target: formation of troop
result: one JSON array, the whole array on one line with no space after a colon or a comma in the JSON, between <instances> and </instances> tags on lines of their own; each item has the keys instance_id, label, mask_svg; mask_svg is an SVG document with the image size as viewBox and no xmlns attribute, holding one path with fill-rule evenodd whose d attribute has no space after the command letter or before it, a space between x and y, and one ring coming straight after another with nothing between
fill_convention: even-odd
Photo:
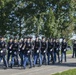
<instances>
[{"instance_id":1,"label":"formation of troop","mask_svg":"<svg viewBox=\"0 0 76 75\"><path fill-rule=\"evenodd\" d=\"M19 67L24 67L22 68L26 69L27 65L31 67L30 68L37 66L48 65L50 65L52 62L52 64L59 63L63 62L63 59L65 63L66 61L66 55L67 47L67 43L65 39L62 40L62 42L59 42L59 39L57 39L51 38L47 39L44 37L41 38L43 39L39 39L38 35L35 39L36 40L32 40L32 38L30 37L26 37L24 38L19 40L16 38L12 39L14 38L10 38L8 42L5 42L4 37L0 37L0 63L2 59L3 61L3 65L4 63L5 68L9 68L8 67L12 68L16 65Z\"/></svg>"}]
</instances>

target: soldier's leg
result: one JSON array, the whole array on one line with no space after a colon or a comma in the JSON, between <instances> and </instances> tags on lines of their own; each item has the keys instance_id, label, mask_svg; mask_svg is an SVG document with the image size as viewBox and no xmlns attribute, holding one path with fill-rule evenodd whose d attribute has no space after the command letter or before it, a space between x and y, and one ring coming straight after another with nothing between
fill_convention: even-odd
<instances>
[{"instance_id":1,"label":"soldier's leg","mask_svg":"<svg viewBox=\"0 0 76 75\"><path fill-rule=\"evenodd\" d=\"M31 69L33 65L32 62L32 56L30 54L28 57L30 63L30 67Z\"/></svg>"},{"instance_id":2,"label":"soldier's leg","mask_svg":"<svg viewBox=\"0 0 76 75\"><path fill-rule=\"evenodd\" d=\"M66 63L66 52L64 52L64 57Z\"/></svg>"},{"instance_id":3,"label":"soldier's leg","mask_svg":"<svg viewBox=\"0 0 76 75\"><path fill-rule=\"evenodd\" d=\"M74 58L74 48L73 51L72 58Z\"/></svg>"},{"instance_id":4,"label":"soldier's leg","mask_svg":"<svg viewBox=\"0 0 76 75\"><path fill-rule=\"evenodd\" d=\"M0 63L2 59L2 56L0 56Z\"/></svg>"},{"instance_id":5,"label":"soldier's leg","mask_svg":"<svg viewBox=\"0 0 76 75\"><path fill-rule=\"evenodd\" d=\"M49 53L51 54L51 61L53 61L53 52Z\"/></svg>"},{"instance_id":6,"label":"soldier's leg","mask_svg":"<svg viewBox=\"0 0 76 75\"><path fill-rule=\"evenodd\" d=\"M48 55L48 64L49 66L50 58L50 53L46 54Z\"/></svg>"},{"instance_id":7,"label":"soldier's leg","mask_svg":"<svg viewBox=\"0 0 76 75\"><path fill-rule=\"evenodd\" d=\"M51 54L52 64L56 63L55 62L54 56L54 52L52 50Z\"/></svg>"},{"instance_id":8,"label":"soldier's leg","mask_svg":"<svg viewBox=\"0 0 76 75\"><path fill-rule=\"evenodd\" d=\"M56 52L54 52L54 62L56 62Z\"/></svg>"},{"instance_id":9,"label":"soldier's leg","mask_svg":"<svg viewBox=\"0 0 76 75\"><path fill-rule=\"evenodd\" d=\"M63 57L64 53L62 51L61 53L61 62L63 62Z\"/></svg>"},{"instance_id":10,"label":"soldier's leg","mask_svg":"<svg viewBox=\"0 0 76 75\"><path fill-rule=\"evenodd\" d=\"M26 63L28 59L25 55L24 57L23 66L25 70L26 68Z\"/></svg>"},{"instance_id":11,"label":"soldier's leg","mask_svg":"<svg viewBox=\"0 0 76 75\"><path fill-rule=\"evenodd\" d=\"M41 54L38 55L39 59L39 65L41 66L42 65L42 61Z\"/></svg>"},{"instance_id":12,"label":"soldier's leg","mask_svg":"<svg viewBox=\"0 0 76 75\"><path fill-rule=\"evenodd\" d=\"M24 56L23 58L23 53L20 53L20 65L23 66L23 60Z\"/></svg>"},{"instance_id":13,"label":"soldier's leg","mask_svg":"<svg viewBox=\"0 0 76 75\"><path fill-rule=\"evenodd\" d=\"M7 69L8 65L8 64L5 56L1 57L3 58L4 65L5 65Z\"/></svg>"},{"instance_id":14,"label":"soldier's leg","mask_svg":"<svg viewBox=\"0 0 76 75\"><path fill-rule=\"evenodd\" d=\"M73 59L75 56L75 50L73 50Z\"/></svg>"},{"instance_id":15,"label":"soldier's leg","mask_svg":"<svg viewBox=\"0 0 76 75\"><path fill-rule=\"evenodd\" d=\"M28 60L28 58L25 54L24 56L23 65L24 69L26 69L26 64Z\"/></svg>"},{"instance_id":16,"label":"soldier's leg","mask_svg":"<svg viewBox=\"0 0 76 75\"><path fill-rule=\"evenodd\" d=\"M12 55L11 62L11 69L14 65L14 63L15 57L16 56Z\"/></svg>"},{"instance_id":17,"label":"soldier's leg","mask_svg":"<svg viewBox=\"0 0 76 75\"><path fill-rule=\"evenodd\" d=\"M19 68L20 64L19 59L17 54L16 57L18 66Z\"/></svg>"},{"instance_id":18,"label":"soldier's leg","mask_svg":"<svg viewBox=\"0 0 76 75\"><path fill-rule=\"evenodd\" d=\"M21 56L22 58L21 53L19 53L20 60L20 64L22 67L22 61Z\"/></svg>"},{"instance_id":19,"label":"soldier's leg","mask_svg":"<svg viewBox=\"0 0 76 75\"><path fill-rule=\"evenodd\" d=\"M56 61L56 52L53 52L53 65Z\"/></svg>"},{"instance_id":20,"label":"soldier's leg","mask_svg":"<svg viewBox=\"0 0 76 75\"><path fill-rule=\"evenodd\" d=\"M57 53L58 58L58 62L60 62L59 50Z\"/></svg>"},{"instance_id":21,"label":"soldier's leg","mask_svg":"<svg viewBox=\"0 0 76 75\"><path fill-rule=\"evenodd\" d=\"M23 58L23 54L22 52L21 59L21 67L23 65L23 61L24 57Z\"/></svg>"},{"instance_id":22,"label":"soldier's leg","mask_svg":"<svg viewBox=\"0 0 76 75\"><path fill-rule=\"evenodd\" d=\"M44 62L46 66L47 64L47 54L45 52L44 57Z\"/></svg>"},{"instance_id":23,"label":"soldier's leg","mask_svg":"<svg viewBox=\"0 0 76 75\"><path fill-rule=\"evenodd\" d=\"M76 57L76 51L74 51L75 55L75 59Z\"/></svg>"},{"instance_id":24,"label":"soldier's leg","mask_svg":"<svg viewBox=\"0 0 76 75\"><path fill-rule=\"evenodd\" d=\"M45 54L43 54L42 59L44 65L45 62Z\"/></svg>"},{"instance_id":25,"label":"soldier's leg","mask_svg":"<svg viewBox=\"0 0 76 75\"><path fill-rule=\"evenodd\" d=\"M34 67L36 64L37 58L37 54L34 54Z\"/></svg>"},{"instance_id":26,"label":"soldier's leg","mask_svg":"<svg viewBox=\"0 0 76 75\"><path fill-rule=\"evenodd\" d=\"M11 55L12 54L8 53L7 58L8 66L9 64L9 60Z\"/></svg>"}]
</instances>

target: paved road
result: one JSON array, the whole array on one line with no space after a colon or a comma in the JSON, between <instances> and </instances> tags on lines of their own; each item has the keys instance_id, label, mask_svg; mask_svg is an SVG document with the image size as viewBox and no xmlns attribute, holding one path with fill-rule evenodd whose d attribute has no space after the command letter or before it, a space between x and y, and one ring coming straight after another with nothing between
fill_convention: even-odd
<instances>
[{"instance_id":1,"label":"paved road","mask_svg":"<svg viewBox=\"0 0 76 75\"><path fill-rule=\"evenodd\" d=\"M1 68L0 69L0 75L50 75L55 73L64 71L70 69L76 68L76 59L75 58L71 58L71 55L68 55L67 58L67 62L65 63L57 64L57 63L54 65L51 64L51 65L44 66L32 68L33 69L26 68L25 70L20 68L14 67L16 68L10 69L5 70Z\"/></svg>"}]
</instances>

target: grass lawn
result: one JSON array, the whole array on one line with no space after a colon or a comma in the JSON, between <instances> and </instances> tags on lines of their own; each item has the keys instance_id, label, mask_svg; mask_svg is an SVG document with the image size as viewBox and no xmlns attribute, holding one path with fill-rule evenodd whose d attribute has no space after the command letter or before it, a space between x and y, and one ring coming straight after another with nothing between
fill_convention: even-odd
<instances>
[{"instance_id":1,"label":"grass lawn","mask_svg":"<svg viewBox=\"0 0 76 75\"><path fill-rule=\"evenodd\" d=\"M76 69L72 69L70 70L59 73L53 74L54 75L76 75Z\"/></svg>"},{"instance_id":2,"label":"grass lawn","mask_svg":"<svg viewBox=\"0 0 76 75\"><path fill-rule=\"evenodd\" d=\"M74 53L73 52L72 50L69 50L65 53L70 54ZM61 51L60 52L61 54Z\"/></svg>"},{"instance_id":3,"label":"grass lawn","mask_svg":"<svg viewBox=\"0 0 76 75\"><path fill-rule=\"evenodd\" d=\"M71 50L69 50L68 49L67 54L72 54L73 51Z\"/></svg>"}]
</instances>

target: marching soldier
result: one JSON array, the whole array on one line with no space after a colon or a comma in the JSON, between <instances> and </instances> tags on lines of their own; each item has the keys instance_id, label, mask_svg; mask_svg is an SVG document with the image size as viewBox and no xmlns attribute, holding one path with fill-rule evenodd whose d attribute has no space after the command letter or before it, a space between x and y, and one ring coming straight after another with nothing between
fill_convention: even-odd
<instances>
[{"instance_id":1,"label":"marching soldier","mask_svg":"<svg viewBox=\"0 0 76 75\"><path fill-rule=\"evenodd\" d=\"M48 42L48 49L47 53L48 57L48 66L50 64L50 60L52 61L52 63L54 63L53 50L53 39L51 37L50 40ZM50 54L51 55L51 59L50 58Z\"/></svg>"},{"instance_id":2,"label":"marching soldier","mask_svg":"<svg viewBox=\"0 0 76 75\"><path fill-rule=\"evenodd\" d=\"M4 37L0 37L0 63L3 58L3 61L4 65L7 69L8 66L7 61L5 56L6 54L6 44L4 40Z\"/></svg>"},{"instance_id":3,"label":"marching soldier","mask_svg":"<svg viewBox=\"0 0 76 75\"><path fill-rule=\"evenodd\" d=\"M54 53L54 64L56 61L56 39L54 39L53 41L54 47L53 45Z\"/></svg>"},{"instance_id":4,"label":"marching soldier","mask_svg":"<svg viewBox=\"0 0 76 75\"><path fill-rule=\"evenodd\" d=\"M13 44L12 57L11 68L16 64L18 64L19 67L18 53L18 45L17 38L15 38Z\"/></svg>"},{"instance_id":5,"label":"marching soldier","mask_svg":"<svg viewBox=\"0 0 76 75\"><path fill-rule=\"evenodd\" d=\"M30 67L31 69L32 67L32 59L31 61L32 57L31 59L32 53L32 45L30 39L30 38L29 36L26 42L24 54L24 58L23 65L24 69L26 69L26 64L29 59Z\"/></svg>"},{"instance_id":6,"label":"marching soldier","mask_svg":"<svg viewBox=\"0 0 76 75\"><path fill-rule=\"evenodd\" d=\"M23 66L23 58L24 50L23 48L22 50L23 46L24 43L22 39L20 39L18 44L19 48L18 52L19 50L19 55L21 60L20 65Z\"/></svg>"},{"instance_id":7,"label":"marching soldier","mask_svg":"<svg viewBox=\"0 0 76 75\"><path fill-rule=\"evenodd\" d=\"M41 62L40 51L41 45L39 40L37 36L36 39L34 43L34 66L35 66L38 59L39 59L39 66L43 65L42 64Z\"/></svg>"},{"instance_id":8,"label":"marching soldier","mask_svg":"<svg viewBox=\"0 0 76 75\"><path fill-rule=\"evenodd\" d=\"M45 38L46 37L42 37L41 46L41 54L42 64L43 62L46 66L47 62L47 56L46 58L47 54L47 44Z\"/></svg>"},{"instance_id":9,"label":"marching soldier","mask_svg":"<svg viewBox=\"0 0 76 75\"><path fill-rule=\"evenodd\" d=\"M30 57L32 61L33 63L34 61L34 39L33 41L32 37L30 37L31 49L31 57Z\"/></svg>"},{"instance_id":10,"label":"marching soldier","mask_svg":"<svg viewBox=\"0 0 76 75\"><path fill-rule=\"evenodd\" d=\"M73 59L75 57L76 59L76 39L73 44Z\"/></svg>"},{"instance_id":11,"label":"marching soldier","mask_svg":"<svg viewBox=\"0 0 76 75\"><path fill-rule=\"evenodd\" d=\"M22 49L21 53L22 51L22 66L25 68L26 65L24 65L25 59L24 61L26 52L26 47L27 37L24 37L23 41L22 45L23 43Z\"/></svg>"},{"instance_id":12,"label":"marching soldier","mask_svg":"<svg viewBox=\"0 0 76 75\"><path fill-rule=\"evenodd\" d=\"M64 59L65 61L66 63L66 55L67 47L67 43L65 39L64 38L61 44L61 63L63 60ZM64 56L64 58L63 58L63 54Z\"/></svg>"},{"instance_id":13,"label":"marching soldier","mask_svg":"<svg viewBox=\"0 0 76 75\"><path fill-rule=\"evenodd\" d=\"M9 66L9 60L11 56L12 58L12 54L13 46L13 39L11 37L10 39L7 46L8 51L7 60Z\"/></svg>"},{"instance_id":14,"label":"marching soldier","mask_svg":"<svg viewBox=\"0 0 76 75\"><path fill-rule=\"evenodd\" d=\"M58 57L58 63L60 63L60 58L59 54L60 50L60 44L58 39L56 39L56 54Z\"/></svg>"}]
</instances>

